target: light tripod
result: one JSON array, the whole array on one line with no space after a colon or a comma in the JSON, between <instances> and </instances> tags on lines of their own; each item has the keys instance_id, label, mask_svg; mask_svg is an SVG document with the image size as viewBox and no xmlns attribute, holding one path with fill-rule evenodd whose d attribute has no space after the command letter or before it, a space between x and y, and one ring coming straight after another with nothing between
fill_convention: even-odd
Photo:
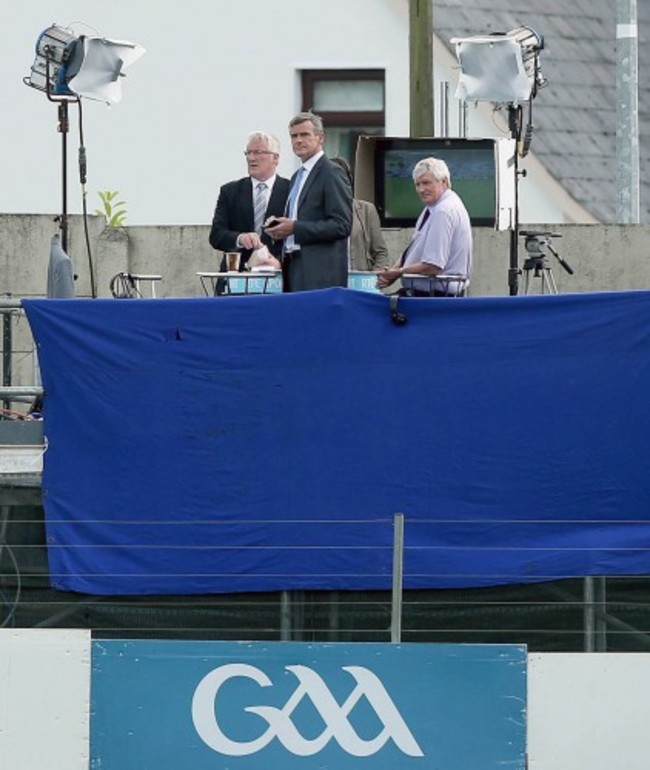
<instances>
[{"instance_id":1,"label":"light tripod","mask_svg":"<svg viewBox=\"0 0 650 770\"><path fill-rule=\"evenodd\" d=\"M522 270L524 277L524 295L528 294L531 287L531 278L540 278L540 294L558 294L557 287L551 266L546 255L549 253L554 256L568 274L573 274L573 270L566 260L562 258L550 242L553 237L561 237L560 234L543 231L520 231L520 235L525 237L525 247L529 256L525 260Z\"/></svg>"},{"instance_id":2,"label":"light tripod","mask_svg":"<svg viewBox=\"0 0 650 770\"><path fill-rule=\"evenodd\" d=\"M87 222L86 193L86 153L83 139L82 96L112 104L121 101L121 79L124 75L123 70L145 52L142 46L124 41L117 41L97 36L77 35L69 28L53 25L39 35L35 48L36 56L29 76L23 79L26 85L46 93L48 100L58 104L59 127L62 143L62 212L58 220L61 233L61 249L67 253L68 241L67 175L67 135L69 131L69 102L76 102L79 112L79 168L82 193L83 218L89 264L91 295L97 297Z\"/></svg>"},{"instance_id":3,"label":"light tripod","mask_svg":"<svg viewBox=\"0 0 650 770\"><path fill-rule=\"evenodd\" d=\"M513 220L511 224L508 281L510 295L518 294L518 278L520 274L518 263L519 194L518 190L519 176L525 176L525 171L519 171L518 158L528 153L533 134L532 103L539 89L547 83L540 70L539 55L544 46L543 37L530 27L522 26L505 33L493 33L464 38L452 38L461 71L456 94L459 99L472 102L487 101L508 109L508 128L515 145L512 168L514 180ZM529 109L528 122L524 130L522 104L527 102Z\"/></svg>"}]
</instances>

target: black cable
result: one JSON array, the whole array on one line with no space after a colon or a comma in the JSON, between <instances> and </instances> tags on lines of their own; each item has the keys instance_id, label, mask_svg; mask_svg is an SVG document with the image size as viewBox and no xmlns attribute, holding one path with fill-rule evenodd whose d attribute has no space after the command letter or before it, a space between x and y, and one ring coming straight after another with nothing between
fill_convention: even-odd
<instances>
[{"instance_id":1,"label":"black cable","mask_svg":"<svg viewBox=\"0 0 650 770\"><path fill-rule=\"evenodd\" d=\"M5 618L0 624L0 628L6 628L14 616L20 600L22 585L21 576L19 566L11 548L3 536L0 541L0 545L2 546L2 552L7 552L12 562L16 576L16 591L14 600Z\"/></svg>"},{"instance_id":2,"label":"black cable","mask_svg":"<svg viewBox=\"0 0 650 770\"><path fill-rule=\"evenodd\" d=\"M78 101L79 115L79 166L80 180L82 195L82 208L84 231L88 259L91 293L92 298L96 298L97 294L95 282L94 268L92 254L88 225L86 178L87 173L86 150L84 144L83 123L82 100L80 97Z\"/></svg>"},{"instance_id":3,"label":"black cable","mask_svg":"<svg viewBox=\"0 0 650 770\"><path fill-rule=\"evenodd\" d=\"M0 590L0 606L8 608L10 613L12 612L12 607L13 603L4 591ZM0 629L6 627L8 620L0 625ZM12 627L16 626L15 625L15 620L13 624L12 622ZM11 617L9 614L7 618Z\"/></svg>"}]
</instances>

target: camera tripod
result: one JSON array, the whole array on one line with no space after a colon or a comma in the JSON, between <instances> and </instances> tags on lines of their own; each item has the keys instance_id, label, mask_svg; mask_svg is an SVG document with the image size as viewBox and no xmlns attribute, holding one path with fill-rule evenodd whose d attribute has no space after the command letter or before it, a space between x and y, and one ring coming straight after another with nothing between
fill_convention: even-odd
<instances>
[{"instance_id":1,"label":"camera tripod","mask_svg":"<svg viewBox=\"0 0 650 770\"><path fill-rule=\"evenodd\" d=\"M546 256L550 252L558 261L568 274L573 274L573 270L554 248L551 243L552 237L561 237L558 233L540 231L521 231L520 235L525 237L525 248L529 255L525 260L522 270L524 277L524 295L528 294L531 287L531 278L540 278L540 294L557 294L558 290L551 266Z\"/></svg>"}]
</instances>

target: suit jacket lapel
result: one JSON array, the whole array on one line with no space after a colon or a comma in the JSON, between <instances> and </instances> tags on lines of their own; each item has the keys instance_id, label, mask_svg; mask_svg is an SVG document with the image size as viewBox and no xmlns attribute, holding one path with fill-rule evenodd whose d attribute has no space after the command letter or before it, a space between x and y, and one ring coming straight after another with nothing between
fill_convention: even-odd
<instances>
[{"instance_id":1,"label":"suit jacket lapel","mask_svg":"<svg viewBox=\"0 0 650 770\"><path fill-rule=\"evenodd\" d=\"M281 189L280 179L281 178L277 177L267 204L267 212L265 212L265 216L267 215L269 210L274 211L278 210L278 204L279 200L282 196Z\"/></svg>"},{"instance_id":2,"label":"suit jacket lapel","mask_svg":"<svg viewBox=\"0 0 650 770\"><path fill-rule=\"evenodd\" d=\"M246 230L251 232L254 228L254 215L252 197L253 193L252 181L250 177L244 179L239 191L239 201L240 211L245 212L246 226Z\"/></svg>"},{"instance_id":3,"label":"suit jacket lapel","mask_svg":"<svg viewBox=\"0 0 650 770\"><path fill-rule=\"evenodd\" d=\"M325 160L324 154L317 162L311 170L306 179L299 196L297 204L297 211L299 210L304 196L312 185L319 174Z\"/></svg>"}]
</instances>

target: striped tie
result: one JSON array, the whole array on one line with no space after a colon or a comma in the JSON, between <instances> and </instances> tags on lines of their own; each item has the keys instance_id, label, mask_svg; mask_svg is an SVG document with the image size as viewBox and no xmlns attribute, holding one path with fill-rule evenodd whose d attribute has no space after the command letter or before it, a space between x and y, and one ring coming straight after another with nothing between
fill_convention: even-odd
<instances>
[{"instance_id":1,"label":"striped tie","mask_svg":"<svg viewBox=\"0 0 650 770\"><path fill-rule=\"evenodd\" d=\"M264 182L257 183L254 205L254 226L255 232L259 235L262 231L262 227L267 206L267 200L266 196L267 186Z\"/></svg>"}]
</instances>

